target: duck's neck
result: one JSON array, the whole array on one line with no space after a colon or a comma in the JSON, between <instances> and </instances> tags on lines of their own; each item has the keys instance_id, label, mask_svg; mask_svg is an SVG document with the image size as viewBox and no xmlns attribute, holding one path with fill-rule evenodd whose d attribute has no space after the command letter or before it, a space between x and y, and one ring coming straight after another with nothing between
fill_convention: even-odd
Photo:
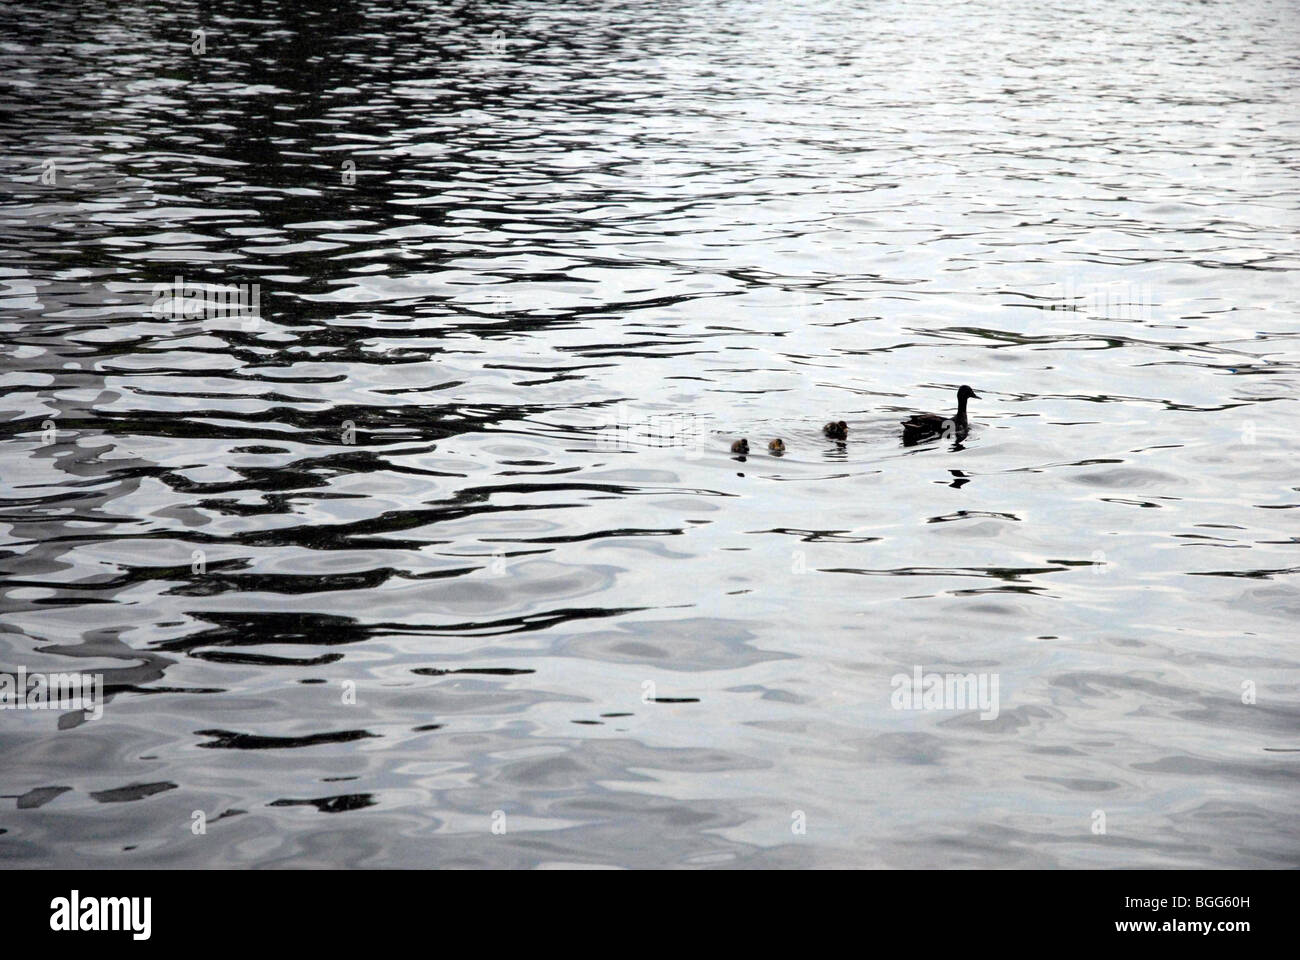
<instances>
[{"instance_id":1,"label":"duck's neck","mask_svg":"<svg viewBox=\"0 0 1300 960\"><path fill-rule=\"evenodd\" d=\"M958 401L958 410L955 419L960 422L965 422L967 419L967 407L968 397L964 396L959 396Z\"/></svg>"}]
</instances>

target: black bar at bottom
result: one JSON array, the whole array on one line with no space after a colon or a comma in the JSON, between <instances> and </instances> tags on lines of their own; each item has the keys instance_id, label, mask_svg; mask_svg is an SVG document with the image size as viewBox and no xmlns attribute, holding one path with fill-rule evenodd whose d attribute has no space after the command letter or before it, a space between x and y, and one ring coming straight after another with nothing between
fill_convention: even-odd
<instances>
[{"instance_id":1,"label":"black bar at bottom","mask_svg":"<svg viewBox=\"0 0 1300 960\"><path fill-rule=\"evenodd\" d=\"M779 936L807 937L809 924L827 934L837 930L865 947L883 935L993 947L1002 938L1050 936L1059 945L1124 944L1184 946L1197 941L1217 950L1259 945L1288 931L1294 910L1295 873L1286 871L977 872L863 871L566 873L365 871L217 871L97 872L11 870L1 874L7 946L29 942L73 946L160 944L241 948L272 939L300 948L370 949L412 938L434 950L452 932L475 933L494 951L513 940L536 950L542 940L588 952L602 943L588 939L596 925L609 925L651 948L678 949L717 938L731 950L741 943Z\"/></svg>"}]
</instances>

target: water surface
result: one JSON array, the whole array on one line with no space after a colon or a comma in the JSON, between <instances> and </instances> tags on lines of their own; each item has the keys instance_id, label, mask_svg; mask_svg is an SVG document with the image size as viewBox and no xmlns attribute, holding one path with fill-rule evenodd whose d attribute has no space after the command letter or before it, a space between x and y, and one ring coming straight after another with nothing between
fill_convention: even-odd
<instances>
[{"instance_id":1,"label":"water surface","mask_svg":"<svg viewBox=\"0 0 1300 960\"><path fill-rule=\"evenodd\" d=\"M489 2L185 3L3 4L0 235L0 662L6 670L102 672L110 698L99 720L37 712L0 714L0 861L7 866L489 866L1293 867L1299 865L1300 620L1298 222L1297 8L1289 2L1035 3ZM893 710L891 677L916 669L997 676L999 712ZM195 283L259 285L260 320L156 317L147 291L178 276ZM896 422L911 409L948 411L959 383L979 391L967 440L902 447ZM847 445L819 435L829 418L850 421ZM740 461L727 448L744 435L757 452Z\"/></svg>"}]
</instances>

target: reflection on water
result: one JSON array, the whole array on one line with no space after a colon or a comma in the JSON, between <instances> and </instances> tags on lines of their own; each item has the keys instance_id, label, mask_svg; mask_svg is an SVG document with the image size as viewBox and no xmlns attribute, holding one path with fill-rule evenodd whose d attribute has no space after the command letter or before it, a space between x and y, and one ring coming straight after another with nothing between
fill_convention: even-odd
<instances>
[{"instance_id":1,"label":"reflection on water","mask_svg":"<svg viewBox=\"0 0 1300 960\"><path fill-rule=\"evenodd\" d=\"M0 57L5 93L0 275L4 669L102 673L104 717L32 711L0 714L0 857L8 865L201 866L1297 866L1297 812L1298 396L1296 9L1278 1L1046 8L1040 4L717 2L211 4L145 2L10 5ZM895 710L895 678L915 670L998 678L1000 710ZM915 409L950 413L958 384L975 387L970 436L903 447L897 423ZM203 312L179 317L152 306L179 276ZM221 311L219 289L256 284L257 311ZM821 425L843 418L848 440L827 440Z\"/></svg>"}]
</instances>

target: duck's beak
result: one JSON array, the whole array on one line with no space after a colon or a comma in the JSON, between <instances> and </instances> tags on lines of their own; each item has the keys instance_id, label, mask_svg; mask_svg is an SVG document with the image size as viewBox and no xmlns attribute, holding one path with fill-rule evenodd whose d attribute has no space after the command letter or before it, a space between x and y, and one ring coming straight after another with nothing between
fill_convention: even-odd
<instances>
[{"instance_id":1,"label":"duck's beak","mask_svg":"<svg viewBox=\"0 0 1300 960\"><path fill-rule=\"evenodd\" d=\"M970 398L977 399L982 399L979 395L972 392L970 395Z\"/></svg>"}]
</instances>

